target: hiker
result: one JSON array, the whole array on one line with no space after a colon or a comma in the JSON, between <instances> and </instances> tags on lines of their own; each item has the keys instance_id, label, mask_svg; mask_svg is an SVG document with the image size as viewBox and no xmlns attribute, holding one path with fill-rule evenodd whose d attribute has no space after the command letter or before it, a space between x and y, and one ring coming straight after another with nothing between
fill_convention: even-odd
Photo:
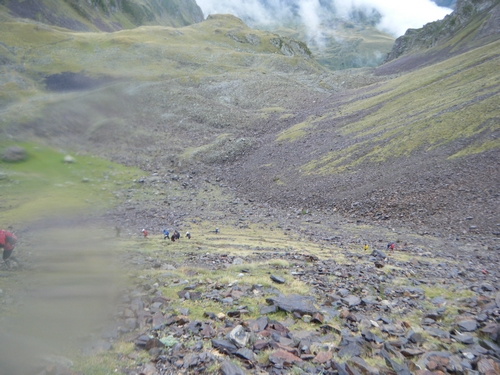
<instances>
[{"instance_id":1,"label":"hiker","mask_svg":"<svg viewBox=\"0 0 500 375\"><path fill-rule=\"evenodd\" d=\"M191 239L191 235L189 231L186 232L186 237L189 239Z\"/></svg>"},{"instance_id":2,"label":"hiker","mask_svg":"<svg viewBox=\"0 0 500 375\"><path fill-rule=\"evenodd\" d=\"M387 249L388 250L394 251L395 245L393 242L390 242L389 244L388 242Z\"/></svg>"},{"instance_id":3,"label":"hiker","mask_svg":"<svg viewBox=\"0 0 500 375\"><path fill-rule=\"evenodd\" d=\"M9 262L8 259L10 258L15 246L17 241L17 237L12 233L8 231L4 230L0 230L0 246L3 250L3 260L7 267L10 268ZM11 258L15 259L14 257Z\"/></svg>"},{"instance_id":4,"label":"hiker","mask_svg":"<svg viewBox=\"0 0 500 375\"><path fill-rule=\"evenodd\" d=\"M215 231L216 234L220 233L219 232L219 228L216 228Z\"/></svg>"},{"instance_id":5,"label":"hiker","mask_svg":"<svg viewBox=\"0 0 500 375\"><path fill-rule=\"evenodd\" d=\"M169 240L170 238L169 233L170 232L166 229L163 230L164 240L168 238Z\"/></svg>"},{"instance_id":6,"label":"hiker","mask_svg":"<svg viewBox=\"0 0 500 375\"><path fill-rule=\"evenodd\" d=\"M143 233L144 238L147 238L148 234L148 231L144 229L143 228L141 232Z\"/></svg>"},{"instance_id":7,"label":"hiker","mask_svg":"<svg viewBox=\"0 0 500 375\"><path fill-rule=\"evenodd\" d=\"M369 246L366 244L365 243L363 248L366 252L367 251L369 250Z\"/></svg>"},{"instance_id":8,"label":"hiker","mask_svg":"<svg viewBox=\"0 0 500 375\"><path fill-rule=\"evenodd\" d=\"M172 241L176 242L175 241L175 240L180 239L180 233L176 230L174 230L174 234L172 236Z\"/></svg>"}]
</instances>

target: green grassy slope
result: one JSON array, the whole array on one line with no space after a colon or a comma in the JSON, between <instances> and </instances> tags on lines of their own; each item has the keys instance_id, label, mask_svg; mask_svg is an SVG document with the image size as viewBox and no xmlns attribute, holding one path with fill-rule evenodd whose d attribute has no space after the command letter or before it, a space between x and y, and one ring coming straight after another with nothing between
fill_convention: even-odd
<instances>
[{"instance_id":1,"label":"green grassy slope","mask_svg":"<svg viewBox=\"0 0 500 375\"><path fill-rule=\"evenodd\" d=\"M52 143L57 143L60 135L77 136L76 145L81 145L81 134L96 144L105 146L111 137L115 137L117 148L124 149L120 145L154 144L156 136L149 127L151 116L164 116L161 122L171 124L169 110L183 115L195 108L189 102L203 99L195 89L203 82L213 82L212 77L232 76L235 81L240 77L257 74L264 81L266 74L298 73L303 74L324 73L324 69L312 59L306 46L301 43L266 32L249 29L237 18L230 16L216 16L198 24L182 28L148 26L111 33L82 33L26 22L5 22L0 24L3 53L11 61L2 67L4 73L0 78L2 114L0 128L9 128L14 132L35 130L37 136L50 137ZM220 130L243 114L237 110L225 119L215 119L207 111L190 116L198 123L207 121ZM84 82L97 82L98 88L83 90L79 87L73 87L70 74ZM48 91L50 79L67 85L60 91ZM137 127L137 123L147 123L147 129ZM213 100L213 93L203 95L208 100ZM142 114L140 112L151 105L151 109ZM59 140L59 144L64 145L67 140ZM227 105L220 103L226 110Z\"/></svg>"},{"instance_id":2,"label":"green grassy slope","mask_svg":"<svg viewBox=\"0 0 500 375\"><path fill-rule=\"evenodd\" d=\"M82 155L76 155L74 163L67 163L63 161L66 154L62 152L28 143L15 143L26 149L28 157L27 161L15 163L0 162L0 194L2 205L0 212L0 227L24 225L28 222L45 217L50 217L80 213L85 213L98 207L102 210L113 206L116 202L116 196L117 192L130 186L138 175L139 171L134 168L128 168L99 158ZM0 153L14 143L2 141L0 145Z\"/></svg>"},{"instance_id":3,"label":"green grassy slope","mask_svg":"<svg viewBox=\"0 0 500 375\"><path fill-rule=\"evenodd\" d=\"M57 28L26 22L0 22L1 57L9 63L3 66L4 72L14 76L23 76L19 79L11 78L6 73L1 83L8 85L2 92L4 97L16 97L24 92L28 95L33 88L33 80L40 82L38 88L43 89L43 76L65 72L84 72L89 76L107 76L113 78L140 79L157 78L163 74L176 77L189 75L198 76L256 68L265 68L281 59L285 60L282 66L295 66L299 68L320 71L321 67L310 58L306 45L280 38L274 34L250 29L235 17L227 16L213 17L202 23L182 28L155 26L144 27L112 33L79 33Z\"/></svg>"},{"instance_id":4,"label":"green grassy slope","mask_svg":"<svg viewBox=\"0 0 500 375\"><path fill-rule=\"evenodd\" d=\"M335 126L335 132L353 139L352 145L340 148L306 164L304 171L312 173L334 173L364 163L377 163L384 162L391 158L408 157L416 152L426 152L449 143L461 142L446 154L449 159L500 148L500 140L495 135L499 128L498 115L498 99L500 92L500 72L496 68L500 62L500 40L435 65L397 78L367 90L364 94L370 98L354 101L336 108L335 112L321 119L322 123L339 122L340 126ZM342 116L351 116L368 109L371 115L362 117L359 121L343 122Z\"/></svg>"}]
</instances>

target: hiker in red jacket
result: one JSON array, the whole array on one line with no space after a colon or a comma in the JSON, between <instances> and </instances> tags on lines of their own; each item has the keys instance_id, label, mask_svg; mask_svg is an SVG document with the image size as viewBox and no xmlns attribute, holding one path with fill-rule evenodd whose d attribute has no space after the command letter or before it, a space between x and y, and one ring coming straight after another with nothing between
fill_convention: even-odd
<instances>
[{"instance_id":1,"label":"hiker in red jacket","mask_svg":"<svg viewBox=\"0 0 500 375\"><path fill-rule=\"evenodd\" d=\"M13 251L17 241L17 237L12 233L8 231L2 230L0 230L0 246L3 250L3 260L5 264L9 267L9 263L8 260L11 256L12 252Z\"/></svg>"},{"instance_id":2,"label":"hiker in red jacket","mask_svg":"<svg viewBox=\"0 0 500 375\"><path fill-rule=\"evenodd\" d=\"M148 234L148 231L146 229L142 229L142 231L141 231L143 234L144 238L147 238Z\"/></svg>"}]
</instances>

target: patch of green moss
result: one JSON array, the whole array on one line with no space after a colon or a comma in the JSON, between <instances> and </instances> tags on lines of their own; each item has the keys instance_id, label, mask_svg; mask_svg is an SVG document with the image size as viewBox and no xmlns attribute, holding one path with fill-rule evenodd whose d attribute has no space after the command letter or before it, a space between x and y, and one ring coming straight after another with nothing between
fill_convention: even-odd
<instances>
[{"instance_id":1,"label":"patch of green moss","mask_svg":"<svg viewBox=\"0 0 500 375\"><path fill-rule=\"evenodd\" d=\"M303 122L296 124L285 130L280 133L276 139L276 142L287 141L291 142L303 138L307 133L307 129L311 127L311 117L309 119Z\"/></svg>"}]
</instances>

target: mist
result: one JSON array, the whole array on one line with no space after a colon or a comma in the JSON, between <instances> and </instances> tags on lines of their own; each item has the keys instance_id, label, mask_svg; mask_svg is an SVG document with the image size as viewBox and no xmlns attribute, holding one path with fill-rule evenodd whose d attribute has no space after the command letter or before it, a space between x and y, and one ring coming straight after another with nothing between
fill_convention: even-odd
<instances>
[{"instance_id":1,"label":"mist","mask_svg":"<svg viewBox=\"0 0 500 375\"><path fill-rule=\"evenodd\" d=\"M251 27L271 27L296 22L300 22L306 26L310 38L315 39L320 32L320 25L323 20L330 19L335 16L347 19L353 10L361 10L370 15L375 11L380 14L380 19L377 25L379 29L395 37L401 36L410 28L419 28L427 23L442 19L448 14L452 12L450 8L440 7L430 0L415 0L409 1L389 0L247 0L196 0L206 17L211 14L232 14L240 18Z\"/></svg>"},{"instance_id":2,"label":"mist","mask_svg":"<svg viewBox=\"0 0 500 375\"><path fill-rule=\"evenodd\" d=\"M14 301L5 307L0 322L0 375L25 374L39 373L49 357L64 358L78 352L92 340L98 340L101 329L112 315L115 299L122 284L113 256L115 252L113 240L105 236L98 230L81 222L72 224L70 219L55 223L37 223L18 236L19 240L14 255L25 254L24 259L30 259L30 263L12 271L4 271L0 273L5 282L3 293L5 299Z\"/></svg>"}]
</instances>

